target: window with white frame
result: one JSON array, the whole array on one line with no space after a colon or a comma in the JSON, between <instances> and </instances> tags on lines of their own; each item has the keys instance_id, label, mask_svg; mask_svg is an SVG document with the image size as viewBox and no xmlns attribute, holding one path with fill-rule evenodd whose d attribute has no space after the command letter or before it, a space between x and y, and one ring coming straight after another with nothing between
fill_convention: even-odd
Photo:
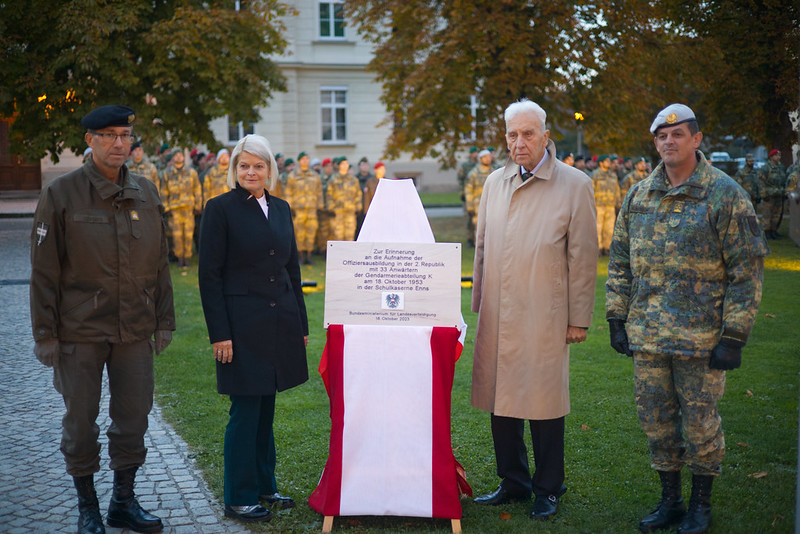
<instances>
[{"instance_id":1,"label":"window with white frame","mask_svg":"<svg viewBox=\"0 0 800 534\"><path fill-rule=\"evenodd\" d=\"M232 122L230 116L228 118L228 136L229 142L236 142L246 135L253 134L255 123Z\"/></svg>"},{"instance_id":2,"label":"window with white frame","mask_svg":"<svg viewBox=\"0 0 800 534\"><path fill-rule=\"evenodd\" d=\"M321 140L324 142L347 142L347 87L321 87L320 92L321 126Z\"/></svg>"},{"instance_id":3,"label":"window with white frame","mask_svg":"<svg viewBox=\"0 0 800 534\"><path fill-rule=\"evenodd\" d=\"M325 0L319 2L319 37L325 39L345 39L345 34L344 5L344 0Z\"/></svg>"}]
</instances>

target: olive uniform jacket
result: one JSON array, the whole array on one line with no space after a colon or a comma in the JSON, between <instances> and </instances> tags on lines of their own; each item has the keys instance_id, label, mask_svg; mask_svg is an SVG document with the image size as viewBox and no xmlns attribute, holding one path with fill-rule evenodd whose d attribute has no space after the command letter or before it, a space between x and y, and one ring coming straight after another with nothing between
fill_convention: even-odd
<instances>
[{"instance_id":1,"label":"olive uniform jacket","mask_svg":"<svg viewBox=\"0 0 800 534\"><path fill-rule=\"evenodd\" d=\"M202 220L200 237L199 284L202 303L211 343L232 339L233 361L224 364L217 362L217 388L219 393L233 395L270 395L301 384L308 379L304 336L308 334L308 324L301 284L301 275L289 203L265 192L268 204L268 220L255 198L246 189L238 188L208 200Z\"/></svg>"},{"instance_id":2,"label":"olive uniform jacket","mask_svg":"<svg viewBox=\"0 0 800 534\"><path fill-rule=\"evenodd\" d=\"M56 337L62 342L83 342L130 343L150 338L156 330L175 330L173 292L169 270L167 245L162 218L163 208L155 185L143 177L129 173L127 167L121 167L120 185L105 178L90 158L83 166L54 180L43 189L37 206L31 238L31 275L30 298L32 327L35 341Z\"/></svg>"}]
</instances>

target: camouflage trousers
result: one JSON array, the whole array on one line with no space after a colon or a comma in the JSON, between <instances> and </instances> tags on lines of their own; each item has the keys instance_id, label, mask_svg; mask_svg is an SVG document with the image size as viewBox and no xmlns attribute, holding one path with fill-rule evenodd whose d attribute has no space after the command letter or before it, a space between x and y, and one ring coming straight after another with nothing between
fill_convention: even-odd
<instances>
[{"instance_id":1,"label":"camouflage trousers","mask_svg":"<svg viewBox=\"0 0 800 534\"><path fill-rule=\"evenodd\" d=\"M335 216L331 221L331 240L342 241L352 241L355 239L356 225L357 223L355 211L341 210L335 210Z\"/></svg>"},{"instance_id":2,"label":"camouflage trousers","mask_svg":"<svg viewBox=\"0 0 800 534\"><path fill-rule=\"evenodd\" d=\"M293 218L295 235L298 250L303 251L311 251L314 247L317 230L319 226L316 209L295 209Z\"/></svg>"},{"instance_id":3,"label":"camouflage trousers","mask_svg":"<svg viewBox=\"0 0 800 534\"><path fill-rule=\"evenodd\" d=\"M678 470L686 464L693 474L717 476L720 472L725 450L725 443L717 406L724 393L726 372L708 368L708 358L698 357L682 357L636 352L634 356L635 394L639 422L648 439L652 469L660 471Z\"/></svg>"},{"instance_id":4,"label":"camouflage trousers","mask_svg":"<svg viewBox=\"0 0 800 534\"><path fill-rule=\"evenodd\" d=\"M596 221L599 247L602 250L609 250L612 239L616 217L616 215L614 206L597 206L596 209L597 217Z\"/></svg>"},{"instance_id":5,"label":"camouflage trousers","mask_svg":"<svg viewBox=\"0 0 800 534\"><path fill-rule=\"evenodd\" d=\"M762 200L762 223L764 231L777 231L783 205L783 199L779 196L774 196L772 197L767 197Z\"/></svg>"},{"instance_id":6,"label":"camouflage trousers","mask_svg":"<svg viewBox=\"0 0 800 534\"><path fill-rule=\"evenodd\" d=\"M315 239L316 247L319 252L325 254L327 247L327 242L331 237L331 222L333 218L327 211L323 210L318 216L319 225Z\"/></svg>"},{"instance_id":7,"label":"camouflage trousers","mask_svg":"<svg viewBox=\"0 0 800 534\"><path fill-rule=\"evenodd\" d=\"M174 254L179 258L188 259L192 257L192 253L193 235L195 227L195 217L192 208L177 208L171 210L170 229L173 237L174 247Z\"/></svg>"},{"instance_id":8,"label":"camouflage trousers","mask_svg":"<svg viewBox=\"0 0 800 534\"><path fill-rule=\"evenodd\" d=\"M477 211L466 211L466 222L468 239L474 241L476 232L478 216Z\"/></svg>"}]
</instances>

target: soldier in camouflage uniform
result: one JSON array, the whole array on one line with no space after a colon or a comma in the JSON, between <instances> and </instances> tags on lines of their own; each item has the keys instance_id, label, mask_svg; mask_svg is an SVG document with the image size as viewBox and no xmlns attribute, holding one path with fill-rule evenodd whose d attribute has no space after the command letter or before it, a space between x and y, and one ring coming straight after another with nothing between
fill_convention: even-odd
<instances>
[{"instance_id":1,"label":"soldier in camouflage uniform","mask_svg":"<svg viewBox=\"0 0 800 534\"><path fill-rule=\"evenodd\" d=\"M333 217L331 212L326 209L322 209L318 214L319 225L315 242L317 251L324 256L326 253L326 247L327 241L330 237L331 233L331 221ZM333 167L333 160L330 158L325 158L321 163L321 172L320 177L322 184L324 203L327 195L327 185L334 174Z\"/></svg>"},{"instance_id":2,"label":"soldier in camouflage uniform","mask_svg":"<svg viewBox=\"0 0 800 534\"><path fill-rule=\"evenodd\" d=\"M326 209L331 210L334 216L331 222L331 234L330 239L340 241L351 241L355 240L356 224L356 215L363 205L362 194L358 181L349 171L349 163L346 158L342 156L339 163L338 171L331 179L328 184L326 196Z\"/></svg>"},{"instance_id":3,"label":"soldier in camouflage uniform","mask_svg":"<svg viewBox=\"0 0 800 534\"><path fill-rule=\"evenodd\" d=\"M129 159L127 165L129 172L145 177L153 183L160 192L160 179L155 165L149 162L144 156L144 150L140 142L135 142L132 145Z\"/></svg>"},{"instance_id":4,"label":"soldier in camouflage uniform","mask_svg":"<svg viewBox=\"0 0 800 534\"><path fill-rule=\"evenodd\" d=\"M477 163L479 149L476 147L471 147L469 151L469 159L460 164L457 173L458 184L462 202L465 202L465 187L468 174Z\"/></svg>"},{"instance_id":5,"label":"soldier in camouflage uniform","mask_svg":"<svg viewBox=\"0 0 800 534\"><path fill-rule=\"evenodd\" d=\"M474 246L474 239L477 226L478 211L485 181L488 176L495 170L492 166L492 155L490 151L483 149L478 156L478 164L469 172L464 190L465 196L465 204L467 221L468 241L470 246Z\"/></svg>"},{"instance_id":6,"label":"soldier in camouflage uniform","mask_svg":"<svg viewBox=\"0 0 800 534\"><path fill-rule=\"evenodd\" d=\"M297 159L299 167L288 175L285 191L285 199L290 205L292 213L296 239L301 263L308 265L313 263L311 258L318 226L318 211L324 208L322 185L319 175L309 167L310 159L306 152L301 152Z\"/></svg>"},{"instance_id":7,"label":"soldier in camouflage uniform","mask_svg":"<svg viewBox=\"0 0 800 534\"><path fill-rule=\"evenodd\" d=\"M786 174L786 192L789 193L797 190L798 186L798 182L800 179L800 151L798 151L796 155L795 160L787 169Z\"/></svg>"},{"instance_id":8,"label":"soldier in camouflage uniform","mask_svg":"<svg viewBox=\"0 0 800 534\"><path fill-rule=\"evenodd\" d=\"M227 182L230 160L230 154L228 150L223 148L218 153L216 159L216 164L207 171L203 183L203 207L212 198L231 190Z\"/></svg>"},{"instance_id":9,"label":"soldier in camouflage uniform","mask_svg":"<svg viewBox=\"0 0 800 534\"><path fill-rule=\"evenodd\" d=\"M772 149L769 154L767 163L760 169L759 182L762 204L762 223L767 239L776 239L780 236L777 232L783 213L783 206L786 184L786 171L780 160L781 156L779 149Z\"/></svg>"},{"instance_id":10,"label":"soldier in camouflage uniform","mask_svg":"<svg viewBox=\"0 0 800 534\"><path fill-rule=\"evenodd\" d=\"M171 215L170 222L174 245L174 252L178 259L179 266L188 267L189 260L192 256L192 245L195 226L195 214L201 213L202 205L202 191L197 172L193 169L185 165L185 158L182 150L176 149L171 159L172 165L164 172L164 186L162 194L165 208Z\"/></svg>"},{"instance_id":11,"label":"soldier in camouflage uniform","mask_svg":"<svg viewBox=\"0 0 800 534\"><path fill-rule=\"evenodd\" d=\"M649 175L647 167L648 165L648 160L644 157L639 157L634 160L634 170L627 174L620 184L620 198L624 199L629 189L635 184L645 179Z\"/></svg>"},{"instance_id":12,"label":"soldier in camouflage uniform","mask_svg":"<svg viewBox=\"0 0 800 534\"><path fill-rule=\"evenodd\" d=\"M592 176L597 214L597 229L599 246L601 255L608 255L613 233L617 207L621 202L620 189L617 174L612 169L612 158L604 154L598 158L598 169Z\"/></svg>"},{"instance_id":13,"label":"soldier in camouflage uniform","mask_svg":"<svg viewBox=\"0 0 800 534\"><path fill-rule=\"evenodd\" d=\"M761 296L763 260L768 251L751 204L744 191L727 175L710 165L698 149L702 139L693 111L683 104L672 104L660 112L650 128L663 161L648 178L632 187L621 208L612 243L606 287L606 307L612 348L633 358L636 402L639 421L648 439L651 465L660 475L663 496L656 509L639 523L640 532L648 532L680 522L678 533L705 533L711 522L711 488L714 477L720 474L725 445L717 404L724 392L725 371L739 367L743 348L753 325ZM692 491L688 511L682 500L680 474L684 464L692 471Z\"/></svg>"},{"instance_id":14,"label":"soldier in camouflage uniform","mask_svg":"<svg viewBox=\"0 0 800 534\"><path fill-rule=\"evenodd\" d=\"M745 189L754 207L760 202L761 198L759 187L759 181L758 172L754 167L754 159L753 155L748 153L745 157L745 166L738 170L734 177L735 181Z\"/></svg>"}]
</instances>

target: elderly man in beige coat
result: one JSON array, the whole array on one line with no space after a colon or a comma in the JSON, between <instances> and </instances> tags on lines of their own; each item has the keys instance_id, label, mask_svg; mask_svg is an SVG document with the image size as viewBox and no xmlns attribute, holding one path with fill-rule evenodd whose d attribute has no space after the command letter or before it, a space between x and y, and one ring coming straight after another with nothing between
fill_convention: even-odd
<instances>
[{"instance_id":1,"label":"elderly man in beige coat","mask_svg":"<svg viewBox=\"0 0 800 534\"><path fill-rule=\"evenodd\" d=\"M544 520L556 514L558 500L564 492L564 420L569 411L569 344L585 341L593 310L598 252L595 205L591 178L558 160L546 126L546 112L538 105L525 99L510 105L505 111L506 139L511 154L507 165L488 176L479 207L476 240L472 310L479 313L474 352L472 406L491 413L491 426L500 485L494 492L475 499L477 504L498 505L514 500L527 500L535 496L530 518ZM531 479L524 437L524 422L530 420L535 468Z\"/></svg>"}]
</instances>

